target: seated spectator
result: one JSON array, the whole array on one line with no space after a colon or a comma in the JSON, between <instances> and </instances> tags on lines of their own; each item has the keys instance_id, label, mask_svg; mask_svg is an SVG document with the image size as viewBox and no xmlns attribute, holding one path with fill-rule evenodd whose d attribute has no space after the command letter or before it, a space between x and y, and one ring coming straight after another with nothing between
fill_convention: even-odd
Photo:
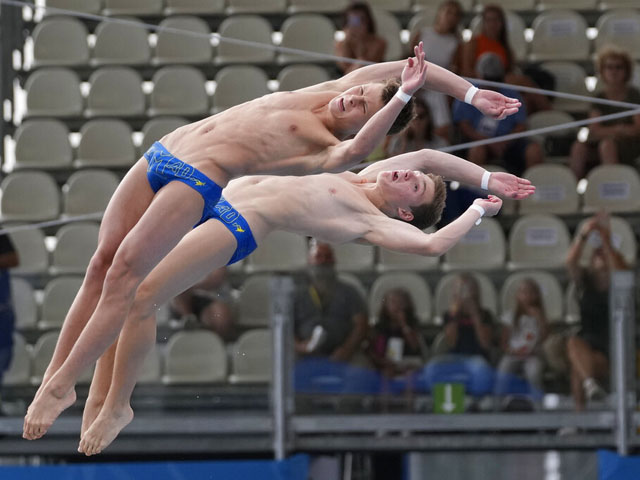
<instances>
[{"instance_id":1,"label":"seated spectator","mask_svg":"<svg viewBox=\"0 0 640 480\"><path fill-rule=\"evenodd\" d=\"M526 138L505 141L469 148L467 156L468 160L479 165L484 165L490 163L503 165L509 172L519 175L527 168L543 162L544 158L543 150L539 144ZM456 100L453 109L453 118L463 137L463 141L474 141L497 137L526 130L527 113L524 104L517 113L501 120L496 120L478 113L476 109L470 105ZM482 55L476 65L478 77L488 80L501 82L504 78L504 70L503 61L494 53L487 52ZM521 98L517 92L504 88L496 88L498 92L513 98Z\"/></svg>"},{"instance_id":2,"label":"seated spectator","mask_svg":"<svg viewBox=\"0 0 640 480\"><path fill-rule=\"evenodd\" d=\"M227 279L227 270L223 267L212 272L200 282L171 300L170 305L173 314L188 321L193 321L198 325L217 333L223 340L228 341L232 340L236 337L235 324L235 307L236 295Z\"/></svg>"},{"instance_id":3,"label":"seated spectator","mask_svg":"<svg viewBox=\"0 0 640 480\"><path fill-rule=\"evenodd\" d=\"M384 60L386 49L386 40L382 37L377 35L375 22L369 5L365 2L354 2L344 11L343 18L343 30L345 34L344 39L336 43L335 48L335 55L342 57L350 58L372 62L380 62ZM364 65L361 64L338 61L337 66L342 74L348 73Z\"/></svg>"},{"instance_id":4,"label":"seated spectator","mask_svg":"<svg viewBox=\"0 0 640 480\"><path fill-rule=\"evenodd\" d=\"M613 120L594 123L589 126L589 133L587 142L576 141L572 146L569 165L579 179L584 177L593 166L600 164L615 164L620 163L631 164L640 154L640 115L635 115ZM640 91L628 84L632 76L633 63L628 52L614 47L608 47L598 53L596 63L596 70L600 78L600 86L596 98L640 104ZM592 118L624 111L628 109L598 104L593 104L588 115Z\"/></svg>"},{"instance_id":5,"label":"seated spectator","mask_svg":"<svg viewBox=\"0 0 640 480\"><path fill-rule=\"evenodd\" d=\"M305 281L298 284L294 294L293 311L295 350L299 357L316 356L325 357L337 362L349 362L360 350L368 330L368 319L365 302L358 291L351 285L339 279L335 267L335 260L332 247L326 243L311 241L308 258L308 274Z\"/></svg>"},{"instance_id":6,"label":"seated spectator","mask_svg":"<svg viewBox=\"0 0 640 480\"><path fill-rule=\"evenodd\" d=\"M378 324L372 329L369 350L369 355L375 367L387 377L392 377L403 374L421 367L426 359L426 347L418 327L418 320L415 314L414 305L410 294L404 289L399 288L388 290L384 295L378 318Z\"/></svg>"},{"instance_id":7,"label":"seated spectator","mask_svg":"<svg viewBox=\"0 0 640 480\"><path fill-rule=\"evenodd\" d=\"M10 367L13 353L13 335L15 324L15 318L11 294L9 269L19 265L19 260L18 255L8 235L0 235L0 415L2 415L2 398L1 394L3 375L6 370Z\"/></svg>"},{"instance_id":8,"label":"seated spectator","mask_svg":"<svg viewBox=\"0 0 640 480\"><path fill-rule=\"evenodd\" d=\"M509 393L529 393L534 400L540 400L543 389L542 382L543 363L540 350L547 333L547 323L542 296L539 285L532 278L526 278L519 284L516 296L516 305L514 310L505 312L502 318L503 324L501 346L504 353L498 366L495 394L500 396ZM526 392L513 391L517 386L513 380L515 375L523 371L527 384Z\"/></svg>"},{"instance_id":9,"label":"seated spectator","mask_svg":"<svg viewBox=\"0 0 640 480\"><path fill-rule=\"evenodd\" d=\"M609 301L610 275L615 270L627 270L628 266L620 252L612 246L609 216L604 213L599 213L587 221L575 239L569 251L566 262L570 278L575 284L581 319L581 327L578 334L570 337L567 341L567 352L571 373L571 388L576 410L581 412L585 407L585 400L601 399L605 394L602 384L609 376L609 340L610 336ZM593 234L600 244L593 252L586 267L579 265L585 243L589 240Z\"/></svg>"}]
</instances>

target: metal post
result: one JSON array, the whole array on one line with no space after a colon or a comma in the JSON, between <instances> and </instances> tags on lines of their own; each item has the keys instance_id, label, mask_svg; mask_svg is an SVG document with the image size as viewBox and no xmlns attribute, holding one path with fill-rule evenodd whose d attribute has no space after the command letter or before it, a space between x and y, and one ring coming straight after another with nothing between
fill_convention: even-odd
<instances>
[{"instance_id":1,"label":"metal post","mask_svg":"<svg viewBox=\"0 0 640 480\"><path fill-rule=\"evenodd\" d=\"M282 460L286 458L289 440L289 421L292 405L291 370L289 360L291 356L290 350L291 306L291 295L293 291L293 282L291 277L274 277L271 282L273 346L273 380L272 389L273 429L273 445L275 460Z\"/></svg>"}]
</instances>

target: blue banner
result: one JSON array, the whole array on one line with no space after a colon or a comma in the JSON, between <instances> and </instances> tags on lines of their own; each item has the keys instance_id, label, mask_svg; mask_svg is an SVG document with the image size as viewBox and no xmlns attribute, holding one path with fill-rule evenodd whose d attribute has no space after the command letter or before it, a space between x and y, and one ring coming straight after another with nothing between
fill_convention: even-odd
<instances>
[{"instance_id":1,"label":"blue banner","mask_svg":"<svg viewBox=\"0 0 640 480\"><path fill-rule=\"evenodd\" d=\"M598 450L598 457L599 473L598 480L636 480L640 479L640 457L636 456L632 456L622 457L612 452L604 450Z\"/></svg>"}]
</instances>

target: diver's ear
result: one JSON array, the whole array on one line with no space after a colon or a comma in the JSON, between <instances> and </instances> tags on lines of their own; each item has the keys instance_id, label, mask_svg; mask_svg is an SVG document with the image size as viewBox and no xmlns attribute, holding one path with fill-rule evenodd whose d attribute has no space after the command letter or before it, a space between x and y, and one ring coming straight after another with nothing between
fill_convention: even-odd
<instances>
[{"instance_id":1,"label":"diver's ear","mask_svg":"<svg viewBox=\"0 0 640 480\"><path fill-rule=\"evenodd\" d=\"M412 221L414 217L413 213L409 210L401 209L403 208L398 208L398 214L399 218L407 222L408 222Z\"/></svg>"}]
</instances>

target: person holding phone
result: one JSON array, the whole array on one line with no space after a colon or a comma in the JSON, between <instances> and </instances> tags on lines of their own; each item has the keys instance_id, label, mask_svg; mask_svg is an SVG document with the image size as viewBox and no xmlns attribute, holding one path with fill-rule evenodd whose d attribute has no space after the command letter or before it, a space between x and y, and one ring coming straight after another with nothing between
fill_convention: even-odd
<instances>
[{"instance_id":1,"label":"person holding phone","mask_svg":"<svg viewBox=\"0 0 640 480\"><path fill-rule=\"evenodd\" d=\"M345 34L345 38L335 44L335 54L338 56L373 62L383 62L386 50L386 40L377 34L375 22L373 15L369 6L366 2L354 2L345 10L343 18L343 30ZM346 74L362 66L358 64L338 61L337 65L342 74Z\"/></svg>"}]
</instances>

